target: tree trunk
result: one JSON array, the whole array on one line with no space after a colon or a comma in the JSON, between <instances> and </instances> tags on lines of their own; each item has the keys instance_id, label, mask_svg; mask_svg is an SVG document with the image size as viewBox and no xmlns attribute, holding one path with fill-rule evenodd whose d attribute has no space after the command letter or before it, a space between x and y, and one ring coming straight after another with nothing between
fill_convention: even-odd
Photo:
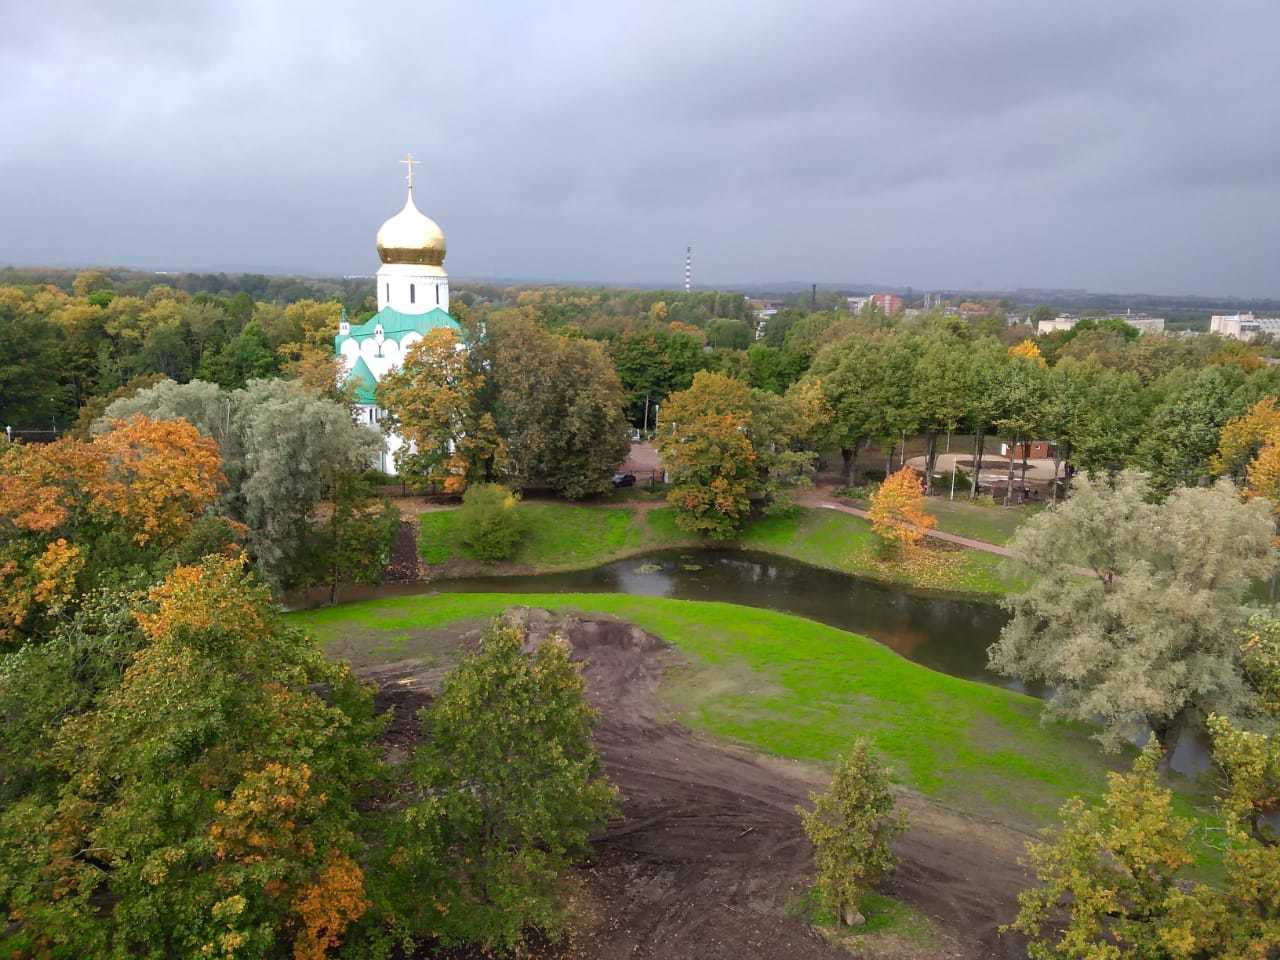
<instances>
[{"instance_id":1,"label":"tree trunk","mask_svg":"<svg viewBox=\"0 0 1280 960\"><path fill-rule=\"evenodd\" d=\"M1025 502L1026 498L1026 475L1028 467L1028 450L1030 441L1023 445L1023 452L1021 476L1019 496L1019 502Z\"/></svg>"},{"instance_id":2,"label":"tree trunk","mask_svg":"<svg viewBox=\"0 0 1280 960\"><path fill-rule=\"evenodd\" d=\"M892 474L892 459L894 450L894 446L891 446L888 451L886 458L885 480Z\"/></svg>"},{"instance_id":3,"label":"tree trunk","mask_svg":"<svg viewBox=\"0 0 1280 960\"><path fill-rule=\"evenodd\" d=\"M925 496L931 496L933 492L933 476L936 457L936 441L937 437L936 432L929 432L927 435L927 444L925 462Z\"/></svg>"},{"instance_id":4,"label":"tree trunk","mask_svg":"<svg viewBox=\"0 0 1280 960\"><path fill-rule=\"evenodd\" d=\"M905 433L903 433L901 443L899 463L899 469L902 469L905 465L905 447L907 438Z\"/></svg>"},{"instance_id":5,"label":"tree trunk","mask_svg":"<svg viewBox=\"0 0 1280 960\"><path fill-rule=\"evenodd\" d=\"M852 486L852 478L856 454L856 447L852 448L848 447L841 447L840 454L841 452L844 482L846 486Z\"/></svg>"},{"instance_id":6,"label":"tree trunk","mask_svg":"<svg viewBox=\"0 0 1280 960\"><path fill-rule=\"evenodd\" d=\"M1012 499L1012 486L1014 478L1014 457L1017 445L1017 438L1019 435L1015 433L1014 438L1007 452L1008 461L1007 484L1006 495L1004 501L1006 507L1011 505Z\"/></svg>"},{"instance_id":7,"label":"tree trunk","mask_svg":"<svg viewBox=\"0 0 1280 960\"><path fill-rule=\"evenodd\" d=\"M979 482L984 452L985 438L984 432L980 427L975 433L974 455L971 478L971 490L970 501L976 500L978 493Z\"/></svg>"}]
</instances>

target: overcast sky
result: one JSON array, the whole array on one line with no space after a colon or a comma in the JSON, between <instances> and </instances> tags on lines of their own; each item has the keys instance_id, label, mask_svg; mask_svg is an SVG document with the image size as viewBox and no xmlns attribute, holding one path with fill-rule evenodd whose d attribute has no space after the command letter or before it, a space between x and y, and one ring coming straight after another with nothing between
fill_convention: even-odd
<instances>
[{"instance_id":1,"label":"overcast sky","mask_svg":"<svg viewBox=\"0 0 1280 960\"><path fill-rule=\"evenodd\" d=\"M144 268L362 274L376 270L375 229L403 203L403 153L419 157L417 203L445 229L452 275L679 284L686 241L695 245L695 282L857 281L930 287L1080 286L1095 290L1280 296L1280 3L1182 0L727 2L400 3L138 0L3 0L0 4L0 264L117 264Z\"/></svg>"}]
</instances>

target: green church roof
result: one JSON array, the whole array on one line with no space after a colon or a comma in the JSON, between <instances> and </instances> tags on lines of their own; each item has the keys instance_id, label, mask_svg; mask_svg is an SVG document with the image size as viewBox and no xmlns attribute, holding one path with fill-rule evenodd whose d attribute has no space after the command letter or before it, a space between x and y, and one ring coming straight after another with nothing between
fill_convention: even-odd
<instances>
[{"instance_id":1,"label":"green church roof","mask_svg":"<svg viewBox=\"0 0 1280 960\"><path fill-rule=\"evenodd\" d=\"M358 357L347 379L356 381L356 387L355 396L358 403L368 405L374 405L377 381L372 372L362 357Z\"/></svg>"},{"instance_id":2,"label":"green church roof","mask_svg":"<svg viewBox=\"0 0 1280 960\"><path fill-rule=\"evenodd\" d=\"M358 339L373 336L377 326L381 324L386 338L398 341L402 335L412 332L424 335L429 331L438 328L445 327L461 334L461 327L455 319L445 311L437 307L423 314L406 314L389 307L385 307L364 323L351 326L349 336ZM340 342L343 337L338 337L335 342Z\"/></svg>"}]
</instances>

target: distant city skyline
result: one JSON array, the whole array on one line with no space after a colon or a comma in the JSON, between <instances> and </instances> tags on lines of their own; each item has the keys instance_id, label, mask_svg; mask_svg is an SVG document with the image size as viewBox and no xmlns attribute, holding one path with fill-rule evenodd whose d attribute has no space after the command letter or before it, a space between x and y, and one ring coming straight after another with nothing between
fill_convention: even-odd
<instances>
[{"instance_id":1,"label":"distant city skyline","mask_svg":"<svg viewBox=\"0 0 1280 960\"><path fill-rule=\"evenodd\" d=\"M682 287L686 245L696 248L695 287L760 286L851 276L875 278L875 286L997 291L1035 287L1251 299L1280 297L1280 132L1273 123L1280 73L1270 42L1280 24L1280 7L1258 0L1214 7L1092 1L1047 7L1005 0L941 6L920 0L778 4L661 3L632 7L590 4L381 4L376 13L327 0L304 5L239 0L218 4L52 2L0 12L0 102L9 130L0 158L0 265L116 265L147 269L339 276L374 272L373 232L402 202L404 151L420 157L418 205L445 229L452 276Z\"/></svg>"}]
</instances>

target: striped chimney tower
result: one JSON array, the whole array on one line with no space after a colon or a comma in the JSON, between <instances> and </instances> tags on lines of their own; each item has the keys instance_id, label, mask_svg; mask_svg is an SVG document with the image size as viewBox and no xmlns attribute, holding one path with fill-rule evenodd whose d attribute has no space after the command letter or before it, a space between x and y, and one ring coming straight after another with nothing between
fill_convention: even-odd
<instances>
[{"instance_id":1,"label":"striped chimney tower","mask_svg":"<svg viewBox=\"0 0 1280 960\"><path fill-rule=\"evenodd\" d=\"M692 248L690 244L686 248L686 254L684 280L684 288L687 294L691 289L692 265Z\"/></svg>"}]
</instances>

